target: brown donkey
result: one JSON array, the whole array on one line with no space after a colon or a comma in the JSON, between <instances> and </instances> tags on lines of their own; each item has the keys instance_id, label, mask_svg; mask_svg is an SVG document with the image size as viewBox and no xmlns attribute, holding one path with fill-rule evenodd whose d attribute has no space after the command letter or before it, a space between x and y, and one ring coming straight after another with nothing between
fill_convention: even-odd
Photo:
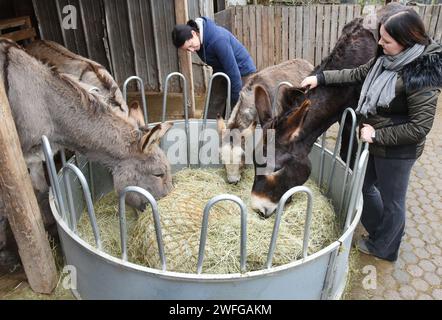
<instances>
[{"instance_id":1,"label":"brown donkey","mask_svg":"<svg viewBox=\"0 0 442 320\"><path fill-rule=\"evenodd\" d=\"M305 105L306 96L298 90L290 88L284 92L282 106L284 110L280 116L271 117L270 100L266 91L262 88L257 90L255 100L261 125L265 129L271 128L275 130L275 152L274 157L275 171L267 175L255 174L254 183L252 189L252 207L265 217L269 217L274 211L282 195L292 187L304 184L311 172L311 164L308 156L313 145L319 136L341 117L344 110L348 107L355 107L358 101L361 85L319 87L307 94L310 106L307 113L302 111L298 116L297 121L293 121L293 112ZM372 33L363 27L361 18L357 18L345 26L335 47L331 53L311 74L314 74L321 70L334 69L354 68L367 62L376 55L377 43ZM290 121L298 125L289 125ZM264 138L264 150L266 147ZM256 168L260 165L255 163Z\"/></svg>"}]
</instances>

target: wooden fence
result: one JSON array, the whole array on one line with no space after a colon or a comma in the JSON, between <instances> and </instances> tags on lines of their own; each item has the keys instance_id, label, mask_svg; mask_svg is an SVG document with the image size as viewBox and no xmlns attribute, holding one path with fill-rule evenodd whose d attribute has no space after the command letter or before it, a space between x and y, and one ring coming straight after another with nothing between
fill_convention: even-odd
<instances>
[{"instance_id":1,"label":"wooden fence","mask_svg":"<svg viewBox=\"0 0 442 320\"><path fill-rule=\"evenodd\" d=\"M380 8L380 6L367 6L363 8L359 5L321 5L299 6L250 6L232 7L216 15L216 20L232 32L245 46L249 51L259 70L271 65L277 64L288 59L297 58L304 58L316 65L331 52L345 24L357 17ZM414 7L424 20L425 26L430 36L440 43L442 34L442 22L441 5L424 5Z\"/></svg>"}]
</instances>

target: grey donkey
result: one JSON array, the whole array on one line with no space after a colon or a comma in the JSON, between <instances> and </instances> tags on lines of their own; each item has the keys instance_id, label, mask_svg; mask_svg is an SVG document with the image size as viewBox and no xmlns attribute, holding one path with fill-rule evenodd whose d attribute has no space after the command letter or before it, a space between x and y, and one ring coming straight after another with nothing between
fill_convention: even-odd
<instances>
[{"instance_id":1,"label":"grey donkey","mask_svg":"<svg viewBox=\"0 0 442 320\"><path fill-rule=\"evenodd\" d=\"M46 135L55 151L62 147L77 151L87 156L89 160L101 163L111 171L114 179L114 187L117 192L130 185L142 187L148 191L157 199L166 196L172 189L172 179L170 165L164 153L159 147L159 140L173 124L169 123L159 124L151 129L141 130L130 121L116 115L103 97L97 94L88 92L69 77L59 73L35 58L26 53L24 49L13 42L3 39L0 43L0 80L4 83L26 161L29 167L42 161L41 140L42 135ZM129 205L142 210L145 206L145 200L134 194L129 194L126 200Z\"/></svg>"},{"instance_id":2,"label":"grey donkey","mask_svg":"<svg viewBox=\"0 0 442 320\"><path fill-rule=\"evenodd\" d=\"M133 122L141 126L145 125L142 110L138 104L133 104L129 107L124 99L122 93L114 79L105 67L96 62L76 54L59 44L55 42L47 40L37 40L28 45L25 49L30 54L39 60L54 68L59 72L69 77L89 92L93 92L102 96L111 107L111 109L116 115Z\"/></svg>"}]
</instances>

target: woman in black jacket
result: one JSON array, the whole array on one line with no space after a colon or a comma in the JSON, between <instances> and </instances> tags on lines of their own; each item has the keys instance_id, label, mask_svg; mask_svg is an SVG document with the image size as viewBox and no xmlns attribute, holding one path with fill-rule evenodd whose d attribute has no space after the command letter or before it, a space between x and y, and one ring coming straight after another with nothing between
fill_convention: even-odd
<instances>
[{"instance_id":1,"label":"woman in black jacket","mask_svg":"<svg viewBox=\"0 0 442 320\"><path fill-rule=\"evenodd\" d=\"M404 233L406 212L405 200L411 169L417 158L422 154L426 136L432 127L438 98L442 84L442 48L428 37L421 19L413 9L404 9L382 21L379 30L382 53L364 65L354 69L327 71L304 79L301 86L313 88L319 85L327 85L359 82L363 84L360 98L356 111L363 119L363 126L360 132L361 139L370 144L370 155L363 187L364 206L361 221L370 236L359 241L359 251L390 261L397 260L401 240Z\"/></svg>"}]
</instances>

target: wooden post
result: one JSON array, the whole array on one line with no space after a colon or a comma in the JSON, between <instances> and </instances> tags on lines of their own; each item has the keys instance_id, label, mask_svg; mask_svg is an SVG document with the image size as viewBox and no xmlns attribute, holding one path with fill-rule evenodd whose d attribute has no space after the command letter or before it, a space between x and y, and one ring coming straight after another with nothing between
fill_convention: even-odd
<instances>
[{"instance_id":1,"label":"wooden post","mask_svg":"<svg viewBox=\"0 0 442 320\"><path fill-rule=\"evenodd\" d=\"M19 140L3 84L0 80L0 192L7 212L6 214L19 249L20 257L30 285L33 291L46 294L51 293L57 284L57 273L55 264L43 224L42 218L23 156Z\"/></svg>"},{"instance_id":2,"label":"wooden post","mask_svg":"<svg viewBox=\"0 0 442 320\"><path fill-rule=\"evenodd\" d=\"M184 75L187 80L188 84L188 95L189 101L186 103L190 104L189 115L191 118L195 116L195 108L194 85L193 73L191 52L183 52L182 50L178 50L179 64L180 68L180 72ZM188 5L187 0L175 0L175 10L176 24L185 24L188 20Z\"/></svg>"}]
</instances>

